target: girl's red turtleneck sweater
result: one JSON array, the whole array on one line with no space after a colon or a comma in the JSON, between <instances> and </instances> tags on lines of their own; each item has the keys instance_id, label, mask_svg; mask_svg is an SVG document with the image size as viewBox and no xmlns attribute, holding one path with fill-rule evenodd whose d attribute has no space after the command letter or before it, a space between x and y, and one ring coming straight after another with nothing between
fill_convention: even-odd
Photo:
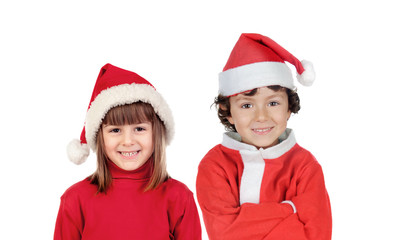
<instances>
[{"instance_id":1,"label":"girl's red turtleneck sweater","mask_svg":"<svg viewBox=\"0 0 396 240\"><path fill-rule=\"evenodd\" d=\"M184 184L174 179L169 179L154 190L144 192L145 187L149 180L152 172L149 161L140 168L133 171L122 170L109 160L108 166L113 178L112 185L106 194L102 193L97 194L97 186L90 183L89 178L79 182L69 188L62 196L54 234L54 240L77 240L81 239L88 240L147 239L151 240L168 239L201 239L201 230L199 217L192 193Z\"/></svg>"}]
</instances>

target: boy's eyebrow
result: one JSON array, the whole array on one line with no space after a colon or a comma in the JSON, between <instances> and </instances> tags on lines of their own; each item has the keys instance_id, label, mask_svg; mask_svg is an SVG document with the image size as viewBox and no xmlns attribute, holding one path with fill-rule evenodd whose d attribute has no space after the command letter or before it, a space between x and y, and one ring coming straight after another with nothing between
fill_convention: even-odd
<instances>
[{"instance_id":1,"label":"boy's eyebrow","mask_svg":"<svg viewBox=\"0 0 396 240\"><path fill-rule=\"evenodd\" d=\"M250 96L252 95L250 95L240 94L236 96L236 99L249 99L254 98L255 95ZM274 92L269 95L263 97L268 98L269 98L281 96L281 93L279 92Z\"/></svg>"},{"instance_id":2,"label":"boy's eyebrow","mask_svg":"<svg viewBox=\"0 0 396 240\"><path fill-rule=\"evenodd\" d=\"M242 94L238 95L237 95L235 100L237 101L242 100L248 100L253 98L253 96L246 95Z\"/></svg>"},{"instance_id":3,"label":"boy's eyebrow","mask_svg":"<svg viewBox=\"0 0 396 240\"><path fill-rule=\"evenodd\" d=\"M267 98L281 97L282 97L280 93L276 92L274 92L274 93L266 97Z\"/></svg>"},{"instance_id":4,"label":"boy's eyebrow","mask_svg":"<svg viewBox=\"0 0 396 240\"><path fill-rule=\"evenodd\" d=\"M256 98L253 97L255 96L243 95L245 94L240 94L238 95L237 95L235 100L236 102L243 101L251 101ZM272 93L271 94L264 97L263 100L268 101L269 99L278 98L283 98L280 93L276 92Z\"/></svg>"}]
</instances>

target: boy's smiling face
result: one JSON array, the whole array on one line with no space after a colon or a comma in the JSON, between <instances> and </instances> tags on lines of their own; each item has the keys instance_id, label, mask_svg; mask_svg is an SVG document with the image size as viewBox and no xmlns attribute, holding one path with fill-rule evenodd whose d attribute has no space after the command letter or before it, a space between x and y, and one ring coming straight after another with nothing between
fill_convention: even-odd
<instances>
[{"instance_id":1,"label":"boy's smiling face","mask_svg":"<svg viewBox=\"0 0 396 240\"><path fill-rule=\"evenodd\" d=\"M278 91L272 90L266 87L257 88L257 93L251 96L249 94L243 93L230 97L230 106L231 116L227 118L230 123L235 125L235 128L242 138L242 142L252 145L258 148L267 148L278 144L278 138L285 130L287 126L287 122L291 114L291 113L288 107L288 96L284 88Z\"/></svg>"}]
</instances>

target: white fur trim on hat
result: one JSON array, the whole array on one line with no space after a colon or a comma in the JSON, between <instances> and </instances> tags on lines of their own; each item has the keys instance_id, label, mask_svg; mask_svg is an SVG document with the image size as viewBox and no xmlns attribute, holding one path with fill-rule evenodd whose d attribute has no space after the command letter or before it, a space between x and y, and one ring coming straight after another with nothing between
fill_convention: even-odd
<instances>
[{"instance_id":1,"label":"white fur trim on hat","mask_svg":"<svg viewBox=\"0 0 396 240\"><path fill-rule=\"evenodd\" d=\"M293 78L291 72L289 68L285 63L279 62L258 62L254 63L245 65L227 70L219 74L219 94L225 96L229 96L246 91L261 87L275 85L279 85L291 89L295 89L293 82Z\"/></svg>"},{"instance_id":2,"label":"white fur trim on hat","mask_svg":"<svg viewBox=\"0 0 396 240\"><path fill-rule=\"evenodd\" d=\"M76 139L73 139L67 146L67 154L70 160L71 161L76 164L79 165L85 162L88 156L89 156L90 150L87 144L81 144L80 140Z\"/></svg>"},{"instance_id":3,"label":"white fur trim on hat","mask_svg":"<svg viewBox=\"0 0 396 240\"><path fill-rule=\"evenodd\" d=\"M313 83L315 79L315 72L312 63L306 60L302 60L301 63L304 69L304 72L300 75L301 74L297 74L297 80L304 86L311 86Z\"/></svg>"},{"instance_id":4,"label":"white fur trim on hat","mask_svg":"<svg viewBox=\"0 0 396 240\"><path fill-rule=\"evenodd\" d=\"M163 98L152 86L145 84L137 84L134 83L130 84L124 84L115 86L102 91L91 104L86 116L85 124L86 138L88 146L94 151L96 151L96 136L103 119L109 110L113 107L132 103L140 101L148 103L152 105L155 112L164 123L166 130L166 143L170 144L174 134L174 123L171 111L169 107Z\"/></svg>"}]
</instances>

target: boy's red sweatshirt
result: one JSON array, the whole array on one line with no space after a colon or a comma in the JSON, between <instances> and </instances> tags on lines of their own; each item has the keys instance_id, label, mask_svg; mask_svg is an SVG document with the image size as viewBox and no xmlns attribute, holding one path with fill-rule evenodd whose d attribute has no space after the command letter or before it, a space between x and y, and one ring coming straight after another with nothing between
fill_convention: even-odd
<instances>
[{"instance_id":1,"label":"boy's red sweatshirt","mask_svg":"<svg viewBox=\"0 0 396 240\"><path fill-rule=\"evenodd\" d=\"M62 196L54 234L54 240L92 240L145 239L149 240L158 239L201 239L201 231L200 222L192 192L183 184L173 179L169 179L154 190L143 192L144 188L149 180L151 173L150 161L135 171L126 171L119 168L113 163L109 161L109 168L113 178L112 185L106 194L97 194L97 186L92 184L86 179L70 187Z\"/></svg>"},{"instance_id":2,"label":"boy's red sweatshirt","mask_svg":"<svg viewBox=\"0 0 396 240\"><path fill-rule=\"evenodd\" d=\"M236 133L225 133L222 145L218 145L208 152L199 165L197 180L197 197L202 211L205 224L208 235L211 240L253 239L300 240L331 240L332 221L330 204L321 167L312 154L297 144L292 130L288 128L281 137L281 142L277 145L267 149L258 149L253 146L240 142L240 136Z\"/></svg>"}]
</instances>

